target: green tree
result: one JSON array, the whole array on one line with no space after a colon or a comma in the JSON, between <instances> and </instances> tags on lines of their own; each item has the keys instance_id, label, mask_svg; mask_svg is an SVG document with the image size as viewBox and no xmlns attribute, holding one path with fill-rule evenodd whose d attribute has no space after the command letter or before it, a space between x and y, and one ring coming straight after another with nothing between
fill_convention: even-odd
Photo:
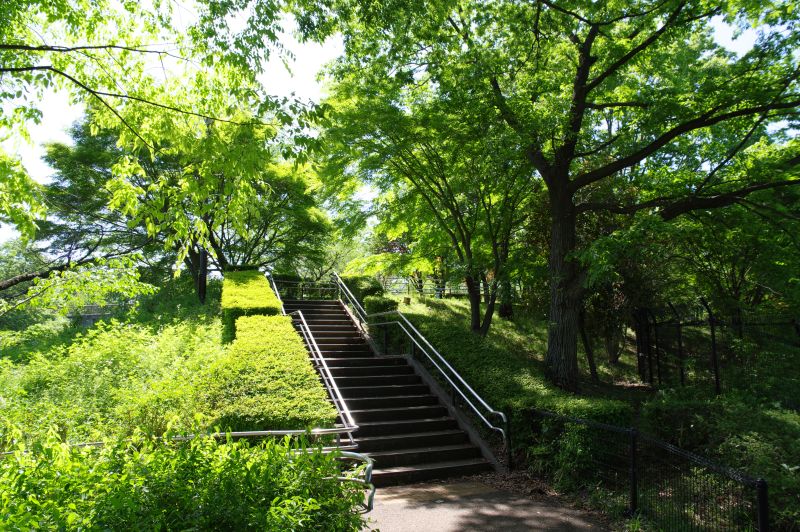
<instances>
[{"instance_id":1,"label":"green tree","mask_svg":"<svg viewBox=\"0 0 800 532\"><path fill-rule=\"evenodd\" d=\"M339 76L357 75L381 89L380 79L400 80L403 90L412 93L421 80L429 80L441 95L459 94L470 101L457 100L466 122L477 106L495 112L515 134L520 151L536 169L547 187L550 217L550 296L547 364L556 383L572 390L578 385L577 332L586 271L575 258L578 247L576 228L585 213L604 211L626 215L649 210L669 221L685 213L730 205L759 190L798 184L793 174L798 165L797 143L789 139L785 130L796 123L798 98L797 16L790 3L775 5L765 2L688 3L682 0L588 3L573 1L492 2L445 0L440 2L396 1L365 5L347 0L298 2L297 12L308 35L319 38L338 28L345 35L346 55L332 71ZM725 50L713 40L713 22L721 19L744 28L759 27L760 35L752 49L741 56Z\"/></svg>"},{"instance_id":2,"label":"green tree","mask_svg":"<svg viewBox=\"0 0 800 532\"><path fill-rule=\"evenodd\" d=\"M372 83L355 76L339 82L330 103L332 119L322 141L329 151L329 159L337 170L326 172L340 178L358 178L380 189L387 195L382 204L399 225L398 234L407 228L418 238L433 229L441 233L455 253L467 288L470 302L472 330L484 336L490 328L500 286L510 286L506 270L514 231L520 226L526 202L535 186L531 185L532 167L517 152L508 148L514 141L497 118L478 111L466 122L450 110L468 101L450 101L421 84L413 94L405 94L396 82L387 79L378 92ZM486 286L485 309L481 312L481 279ZM428 258L431 262L442 253L433 252Z\"/></svg>"}]
</instances>

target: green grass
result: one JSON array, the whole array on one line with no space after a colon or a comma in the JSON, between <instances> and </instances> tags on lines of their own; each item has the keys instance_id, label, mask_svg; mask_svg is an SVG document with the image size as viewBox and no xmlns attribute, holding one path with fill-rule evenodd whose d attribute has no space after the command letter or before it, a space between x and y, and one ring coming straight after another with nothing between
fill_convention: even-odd
<instances>
[{"instance_id":1,"label":"green grass","mask_svg":"<svg viewBox=\"0 0 800 532\"><path fill-rule=\"evenodd\" d=\"M597 390L592 390L593 395L576 396L564 392L551 384L545 377L543 357L546 351L546 322L521 318L513 322L495 318L487 338L480 338L469 330L468 303L461 299L412 299L411 305L400 303L399 308L420 330L466 380L494 407L502 410L517 411L532 407L553 410L570 415L600 418L624 423L630 421L631 410L625 402L599 397Z\"/></svg>"}]
</instances>

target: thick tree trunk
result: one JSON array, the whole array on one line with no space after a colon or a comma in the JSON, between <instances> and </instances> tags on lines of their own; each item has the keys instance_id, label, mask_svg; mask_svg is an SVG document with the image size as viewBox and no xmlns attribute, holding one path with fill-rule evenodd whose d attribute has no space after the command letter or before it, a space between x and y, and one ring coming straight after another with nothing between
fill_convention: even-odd
<instances>
[{"instance_id":1,"label":"thick tree trunk","mask_svg":"<svg viewBox=\"0 0 800 532\"><path fill-rule=\"evenodd\" d=\"M550 282L550 297L548 343L546 363L550 376L557 385L567 390L576 391L578 387L577 341L579 326L579 317L582 301L582 281L578 266L569 255L575 250L576 240L576 214L571 198L565 190L557 190L550 188L552 218L550 255L549 260Z\"/></svg>"},{"instance_id":2,"label":"thick tree trunk","mask_svg":"<svg viewBox=\"0 0 800 532\"><path fill-rule=\"evenodd\" d=\"M470 312L471 330L477 332L479 331L481 326L480 307L481 300L480 283L472 276L468 274L465 278L465 283L467 287L468 297L470 305Z\"/></svg>"}]
</instances>

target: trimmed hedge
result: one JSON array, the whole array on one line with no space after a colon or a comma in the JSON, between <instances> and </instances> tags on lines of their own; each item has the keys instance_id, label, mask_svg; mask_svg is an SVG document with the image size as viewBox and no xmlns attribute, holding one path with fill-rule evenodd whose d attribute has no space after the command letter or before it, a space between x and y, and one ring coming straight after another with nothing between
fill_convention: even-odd
<instances>
[{"instance_id":1,"label":"trimmed hedge","mask_svg":"<svg viewBox=\"0 0 800 532\"><path fill-rule=\"evenodd\" d=\"M287 316L249 316L236 319L236 338L226 353L210 367L204 385L205 400L212 418L211 425L227 430L301 429L333 425L337 414L327 399L327 394L310 362L304 343Z\"/></svg>"},{"instance_id":2,"label":"trimmed hedge","mask_svg":"<svg viewBox=\"0 0 800 532\"><path fill-rule=\"evenodd\" d=\"M355 298L362 304L367 296L384 296L384 289L380 282L375 278L370 276L356 275L345 275L340 278L350 290Z\"/></svg>"},{"instance_id":3,"label":"trimmed hedge","mask_svg":"<svg viewBox=\"0 0 800 532\"><path fill-rule=\"evenodd\" d=\"M275 315L281 313L281 303L262 273L258 271L249 270L226 272L223 282L221 301L221 306L223 322L223 340L230 343L236 336L235 322L240 316L255 315Z\"/></svg>"}]
</instances>

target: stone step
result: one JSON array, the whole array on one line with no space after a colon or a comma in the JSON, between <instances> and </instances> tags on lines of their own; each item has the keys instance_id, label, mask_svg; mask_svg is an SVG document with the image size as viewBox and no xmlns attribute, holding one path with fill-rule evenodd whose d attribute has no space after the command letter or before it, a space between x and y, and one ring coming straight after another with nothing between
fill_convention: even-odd
<instances>
[{"instance_id":1,"label":"stone step","mask_svg":"<svg viewBox=\"0 0 800 532\"><path fill-rule=\"evenodd\" d=\"M353 398L346 401L349 408L361 410L399 407L427 406L440 404L436 396L428 394L429 395L415 395L399 396L377 397Z\"/></svg>"},{"instance_id":2,"label":"stone step","mask_svg":"<svg viewBox=\"0 0 800 532\"><path fill-rule=\"evenodd\" d=\"M289 307L332 307L341 308L340 302L336 300L307 300L285 299L283 303L285 309Z\"/></svg>"},{"instance_id":3,"label":"stone step","mask_svg":"<svg viewBox=\"0 0 800 532\"><path fill-rule=\"evenodd\" d=\"M403 357L378 357L374 356L358 357L352 356L340 358L330 357L325 357L327 363L329 367L336 367L340 368L349 367L357 367L381 365L408 365L407 360Z\"/></svg>"},{"instance_id":4,"label":"stone step","mask_svg":"<svg viewBox=\"0 0 800 532\"><path fill-rule=\"evenodd\" d=\"M463 444L469 441L466 433L460 430L452 429L437 431L408 433L374 436L360 436L360 429L355 434L358 445L358 451L367 453L393 450L418 448L424 446L433 446Z\"/></svg>"},{"instance_id":5,"label":"stone step","mask_svg":"<svg viewBox=\"0 0 800 532\"><path fill-rule=\"evenodd\" d=\"M329 349L328 346L319 346L321 352L326 359L333 358L340 358L351 357L360 358L374 356L374 353L366 346L356 349L343 350L339 349Z\"/></svg>"},{"instance_id":6,"label":"stone step","mask_svg":"<svg viewBox=\"0 0 800 532\"><path fill-rule=\"evenodd\" d=\"M378 376L407 375L414 374L414 369L409 365L376 365L378 364L368 366L338 367L332 366L327 360L332 376L352 377L355 376Z\"/></svg>"},{"instance_id":7,"label":"stone step","mask_svg":"<svg viewBox=\"0 0 800 532\"><path fill-rule=\"evenodd\" d=\"M415 432L428 432L458 429L459 428L454 418L444 417L439 418L386 421L375 421L360 423L356 436L361 437L394 435ZM421 445L413 445L417 447Z\"/></svg>"},{"instance_id":8,"label":"stone step","mask_svg":"<svg viewBox=\"0 0 800 532\"><path fill-rule=\"evenodd\" d=\"M381 468L373 470L372 482L376 487L380 487L417 482L425 480L435 479L476 474L491 469L490 465L484 458L476 458L472 459L459 460L393 467L385 469Z\"/></svg>"},{"instance_id":9,"label":"stone step","mask_svg":"<svg viewBox=\"0 0 800 532\"><path fill-rule=\"evenodd\" d=\"M341 376L336 378L337 386L342 387L377 386L398 385L411 385L423 382L418 375L412 373L405 375L382 375L360 376Z\"/></svg>"},{"instance_id":10,"label":"stone step","mask_svg":"<svg viewBox=\"0 0 800 532\"><path fill-rule=\"evenodd\" d=\"M399 385L377 386L339 387L343 397L346 399L350 398L369 397L406 395L422 395L430 393L428 386L423 384L416 384L414 385Z\"/></svg>"},{"instance_id":11,"label":"stone step","mask_svg":"<svg viewBox=\"0 0 800 532\"><path fill-rule=\"evenodd\" d=\"M369 345L362 341L361 342L352 344L342 343L334 343L320 344L318 341L317 344L322 352L335 351L345 351L349 352L358 351L369 351Z\"/></svg>"},{"instance_id":12,"label":"stone step","mask_svg":"<svg viewBox=\"0 0 800 532\"><path fill-rule=\"evenodd\" d=\"M419 406L393 408L381 408L361 409L355 410L351 408L351 413L358 424L360 423L407 420L439 418L447 416L447 409L439 405L425 405Z\"/></svg>"},{"instance_id":13,"label":"stone step","mask_svg":"<svg viewBox=\"0 0 800 532\"><path fill-rule=\"evenodd\" d=\"M482 458L480 449L470 443L462 443L464 444L446 445L372 452L368 455L374 460L375 468L385 469L394 467L435 462L466 460Z\"/></svg>"},{"instance_id":14,"label":"stone step","mask_svg":"<svg viewBox=\"0 0 800 532\"><path fill-rule=\"evenodd\" d=\"M316 343L321 346L324 345L354 345L359 344L365 346L367 345L364 339L357 335L323 336L312 331L312 334Z\"/></svg>"}]
</instances>

